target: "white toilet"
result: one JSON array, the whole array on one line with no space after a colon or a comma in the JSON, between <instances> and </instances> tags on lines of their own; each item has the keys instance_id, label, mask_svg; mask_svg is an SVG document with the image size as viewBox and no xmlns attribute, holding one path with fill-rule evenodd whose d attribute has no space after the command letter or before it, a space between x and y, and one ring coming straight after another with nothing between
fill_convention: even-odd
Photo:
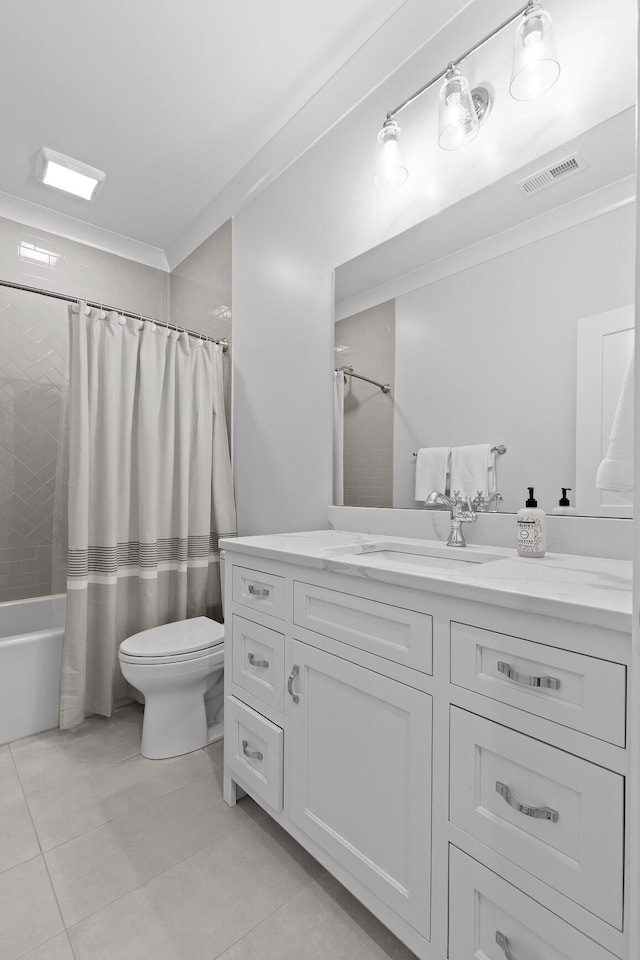
<instances>
[{"instance_id":1,"label":"white toilet","mask_svg":"<svg viewBox=\"0 0 640 960\"><path fill-rule=\"evenodd\" d=\"M145 696L141 754L148 759L163 759L181 755L201 748L223 736L223 697L224 625L205 617L197 617L145 630L125 639L119 649L119 661L124 678Z\"/></svg>"}]
</instances>

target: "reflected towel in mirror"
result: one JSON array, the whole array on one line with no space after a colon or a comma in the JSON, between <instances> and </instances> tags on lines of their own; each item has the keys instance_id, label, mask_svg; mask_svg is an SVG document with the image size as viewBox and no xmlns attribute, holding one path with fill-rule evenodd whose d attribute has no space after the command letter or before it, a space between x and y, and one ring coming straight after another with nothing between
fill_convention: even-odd
<instances>
[{"instance_id":1,"label":"reflected towel in mirror","mask_svg":"<svg viewBox=\"0 0 640 960\"><path fill-rule=\"evenodd\" d=\"M497 488L496 479L496 450L494 444L477 444L452 448L451 456L451 471L450 488L452 492L458 490L463 497L475 497L480 490L485 498L496 492Z\"/></svg>"},{"instance_id":2,"label":"reflected towel in mirror","mask_svg":"<svg viewBox=\"0 0 640 960\"><path fill-rule=\"evenodd\" d=\"M447 447L434 447L430 448L422 448L418 450L416 461L415 496L415 501L425 501L432 491L445 492L447 488L447 479L449 468L451 448Z\"/></svg>"}]
</instances>

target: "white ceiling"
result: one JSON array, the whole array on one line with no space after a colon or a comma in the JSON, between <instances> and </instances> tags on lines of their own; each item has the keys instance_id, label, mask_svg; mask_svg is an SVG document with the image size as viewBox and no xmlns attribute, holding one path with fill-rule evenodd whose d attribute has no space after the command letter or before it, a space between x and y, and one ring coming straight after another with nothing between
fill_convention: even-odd
<instances>
[{"instance_id":1,"label":"white ceiling","mask_svg":"<svg viewBox=\"0 0 640 960\"><path fill-rule=\"evenodd\" d=\"M164 250L172 240L360 48L406 0L192 0L109 0L103 3L59 0L52 2L3 4L3 52L0 62L0 124L3 146L0 156L0 191L6 194L0 212L16 216L22 200ZM108 178L100 196L90 204L41 185L33 176L33 157L44 145L105 170ZM42 222L50 230L55 220L49 215ZM39 219L31 206L28 221Z\"/></svg>"},{"instance_id":2,"label":"white ceiling","mask_svg":"<svg viewBox=\"0 0 640 960\"><path fill-rule=\"evenodd\" d=\"M53 3L16 3L3 5L3 54L0 60L2 150L0 154L0 214L158 266L174 265L360 101L366 114L388 98L377 85L391 75L391 89L399 77L416 76L415 84L402 83L400 98L516 8L514 0L256 0L57 0ZM554 93L523 107L502 96L480 137L481 149L444 155L436 146L437 107L428 98L403 114L403 142L417 169L429 171L429 184L412 177L404 190L404 204L423 209L427 187L435 193L426 216L610 117L635 102L636 0L615 0L615 16L607 15L599 0L551 0L564 71ZM40 146L47 146L107 171L107 181L97 200L90 204L45 187L33 178L33 158ZM494 41L468 61L465 68L472 82L486 82L498 92L509 83L510 44ZM360 166L362 145L347 144ZM377 203L371 215L388 216L384 203Z\"/></svg>"}]
</instances>

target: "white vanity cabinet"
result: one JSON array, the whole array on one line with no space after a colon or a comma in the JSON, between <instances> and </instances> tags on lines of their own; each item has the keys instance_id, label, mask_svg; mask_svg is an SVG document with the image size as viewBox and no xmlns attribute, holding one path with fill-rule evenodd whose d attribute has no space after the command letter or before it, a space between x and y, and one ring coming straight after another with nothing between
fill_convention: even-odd
<instances>
[{"instance_id":1,"label":"white vanity cabinet","mask_svg":"<svg viewBox=\"0 0 640 960\"><path fill-rule=\"evenodd\" d=\"M297 701L289 698L287 709L288 812L293 823L371 891L422 934L429 937L430 915L431 753L432 728L430 696L373 671L293 639L289 652L290 676Z\"/></svg>"},{"instance_id":2,"label":"white vanity cabinet","mask_svg":"<svg viewBox=\"0 0 640 960\"><path fill-rule=\"evenodd\" d=\"M629 736L627 674L631 640L623 629L551 616L547 604L540 614L480 600L478 590L457 596L428 576L390 584L379 570L373 577L303 557L254 554L250 540L227 544L225 671L225 800L235 803L237 787L247 792L423 960L629 960L627 933L625 799Z\"/></svg>"}]
</instances>

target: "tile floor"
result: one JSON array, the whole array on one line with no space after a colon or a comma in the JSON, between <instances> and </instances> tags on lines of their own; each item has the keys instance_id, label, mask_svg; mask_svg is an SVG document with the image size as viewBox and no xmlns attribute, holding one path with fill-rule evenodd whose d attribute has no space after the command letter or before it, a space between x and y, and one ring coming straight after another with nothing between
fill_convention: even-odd
<instances>
[{"instance_id":1,"label":"tile floor","mask_svg":"<svg viewBox=\"0 0 640 960\"><path fill-rule=\"evenodd\" d=\"M413 960L411 954L248 797L231 810L221 798L221 744L169 761L147 761L139 754L141 710L137 705L120 710L111 721L92 717L76 732L51 731L0 747L0 958L8 960L276 960Z\"/></svg>"}]
</instances>

